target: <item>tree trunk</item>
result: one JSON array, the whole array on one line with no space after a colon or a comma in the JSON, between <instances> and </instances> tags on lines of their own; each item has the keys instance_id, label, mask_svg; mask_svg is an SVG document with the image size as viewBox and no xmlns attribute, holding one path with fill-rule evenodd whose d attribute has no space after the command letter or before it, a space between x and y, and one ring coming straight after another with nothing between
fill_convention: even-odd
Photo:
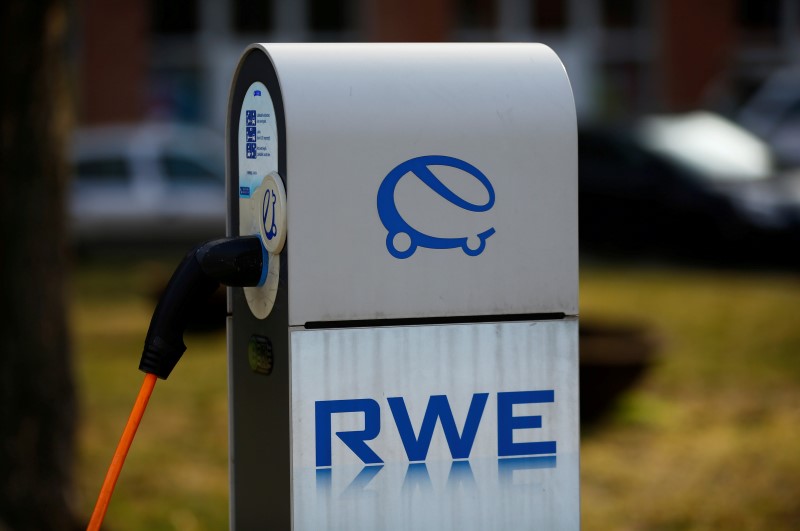
<instances>
[{"instance_id":1,"label":"tree trunk","mask_svg":"<svg viewBox=\"0 0 800 531\"><path fill-rule=\"evenodd\" d=\"M0 530L76 529L71 499L71 476L76 408L65 313L64 283L65 277L65 187L67 174L64 152L72 114L68 104L65 70L67 13L63 0L1 0L0 7L1 76L0 173L0 301L2 308L0 315Z\"/></svg>"}]
</instances>

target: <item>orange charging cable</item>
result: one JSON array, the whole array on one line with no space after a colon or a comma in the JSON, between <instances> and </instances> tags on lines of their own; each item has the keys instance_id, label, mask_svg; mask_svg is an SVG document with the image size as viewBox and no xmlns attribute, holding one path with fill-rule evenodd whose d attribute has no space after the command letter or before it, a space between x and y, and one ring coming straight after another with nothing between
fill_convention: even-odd
<instances>
[{"instance_id":1,"label":"orange charging cable","mask_svg":"<svg viewBox=\"0 0 800 531\"><path fill-rule=\"evenodd\" d=\"M96 531L100 529L118 478L138 427L143 416L157 379L155 374L147 373L110 465L86 531Z\"/></svg>"}]
</instances>

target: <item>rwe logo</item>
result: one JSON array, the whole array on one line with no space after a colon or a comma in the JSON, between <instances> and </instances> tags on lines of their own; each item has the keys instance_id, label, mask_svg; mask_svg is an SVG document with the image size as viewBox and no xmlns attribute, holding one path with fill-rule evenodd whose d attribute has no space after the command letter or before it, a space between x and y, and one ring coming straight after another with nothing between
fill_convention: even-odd
<instances>
[{"instance_id":1,"label":"rwe logo","mask_svg":"<svg viewBox=\"0 0 800 531\"><path fill-rule=\"evenodd\" d=\"M459 431L448 397L444 395L430 395L419 430L415 430L403 397L386 398L394 425L401 440L409 462L426 461L437 422L441 427L453 460L469 459L490 393L474 393L471 399L466 417ZM316 467L332 467L332 416L339 414L362 414L364 421L364 430L336 431L336 435L364 464L381 464L384 460L366 443L377 438L381 431L381 408L379 403L371 398L315 401L315 421ZM514 415L514 406L518 404L543 404L555 402L554 390L497 392L497 457L510 457L556 454L556 441L540 441L514 442L514 431L542 428L542 415Z\"/></svg>"}]
</instances>

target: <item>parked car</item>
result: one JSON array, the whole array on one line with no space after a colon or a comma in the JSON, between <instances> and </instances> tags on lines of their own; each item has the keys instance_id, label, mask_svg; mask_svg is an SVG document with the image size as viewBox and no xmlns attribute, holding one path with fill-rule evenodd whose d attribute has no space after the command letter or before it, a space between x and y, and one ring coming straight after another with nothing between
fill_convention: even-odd
<instances>
[{"instance_id":1,"label":"parked car","mask_svg":"<svg viewBox=\"0 0 800 531\"><path fill-rule=\"evenodd\" d=\"M222 137L202 128L173 124L155 124L105 126L78 130L74 136L70 156L73 171L69 209L71 238L79 245L133 243L167 243L204 240L225 235L224 141Z\"/></svg>"},{"instance_id":2,"label":"parked car","mask_svg":"<svg viewBox=\"0 0 800 531\"><path fill-rule=\"evenodd\" d=\"M800 67L790 67L777 71L767 78L740 110L736 118L739 123L764 139L770 144L782 166L787 168L800 167Z\"/></svg>"},{"instance_id":3,"label":"parked car","mask_svg":"<svg viewBox=\"0 0 800 531\"><path fill-rule=\"evenodd\" d=\"M590 252L621 255L627 257L653 257L709 262L719 265L765 265L797 268L800 263L800 229L788 216L769 205L764 205L765 212L757 212L737 195L712 184L713 179L663 153L656 152L632 132L608 128L582 127L579 133L580 234L582 250Z\"/></svg>"},{"instance_id":4,"label":"parked car","mask_svg":"<svg viewBox=\"0 0 800 531\"><path fill-rule=\"evenodd\" d=\"M770 146L760 138L739 125L716 114L704 111L690 113L644 117L637 128L637 137L646 147L655 151L685 167L709 186L727 196L757 224L778 229L800 228L800 170L785 171L780 168Z\"/></svg>"},{"instance_id":5,"label":"parked car","mask_svg":"<svg viewBox=\"0 0 800 531\"><path fill-rule=\"evenodd\" d=\"M690 168L698 177L707 178L711 182L750 181L768 179L776 173L776 164L770 146L756 135L735 123L717 114L706 111L697 111L688 113L644 116L636 129L636 136L648 148Z\"/></svg>"},{"instance_id":6,"label":"parked car","mask_svg":"<svg viewBox=\"0 0 800 531\"><path fill-rule=\"evenodd\" d=\"M719 115L705 111L680 114L644 116L636 129L636 136L645 146L684 167L707 185L727 196L757 224L779 229L797 225L800 218L800 203L791 183L795 179L781 173L770 146L759 137L735 123Z\"/></svg>"}]
</instances>

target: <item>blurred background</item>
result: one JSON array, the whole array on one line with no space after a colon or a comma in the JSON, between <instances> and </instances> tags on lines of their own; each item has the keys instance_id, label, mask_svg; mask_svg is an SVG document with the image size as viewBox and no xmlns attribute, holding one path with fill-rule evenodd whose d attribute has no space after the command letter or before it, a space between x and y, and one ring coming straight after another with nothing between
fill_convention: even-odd
<instances>
[{"instance_id":1,"label":"blurred background","mask_svg":"<svg viewBox=\"0 0 800 531\"><path fill-rule=\"evenodd\" d=\"M561 56L572 82L581 128L581 242L586 251L710 261L725 265L796 265L800 210L800 24L800 5L790 0L716 0L711 2L614 0L434 0L430 1L274 0L251 2L201 0L162 2L84 0L73 4L70 14L70 63L78 128L72 142L71 233L77 244L194 240L223 233L223 165L222 144L230 79L242 50L253 41L533 41L547 43ZM175 202L167 198L192 193L193 201Z\"/></svg>"},{"instance_id":2,"label":"blurred background","mask_svg":"<svg viewBox=\"0 0 800 531\"><path fill-rule=\"evenodd\" d=\"M75 1L65 4L65 79L74 124L64 146L70 180L65 192L69 270L66 304L79 409L71 502L80 519L88 515L139 384L138 357L152 310L175 264L194 242L224 235L224 132L229 84L242 50L251 42L350 41L526 41L546 43L559 54L571 79L579 118L581 292L582 517L584 529L800 529L800 149L800 2L789 0L245 0ZM106 518L112 529L217 529L227 527L227 423L224 302L221 296L198 312L186 359L168 382L158 386Z\"/></svg>"}]
</instances>

